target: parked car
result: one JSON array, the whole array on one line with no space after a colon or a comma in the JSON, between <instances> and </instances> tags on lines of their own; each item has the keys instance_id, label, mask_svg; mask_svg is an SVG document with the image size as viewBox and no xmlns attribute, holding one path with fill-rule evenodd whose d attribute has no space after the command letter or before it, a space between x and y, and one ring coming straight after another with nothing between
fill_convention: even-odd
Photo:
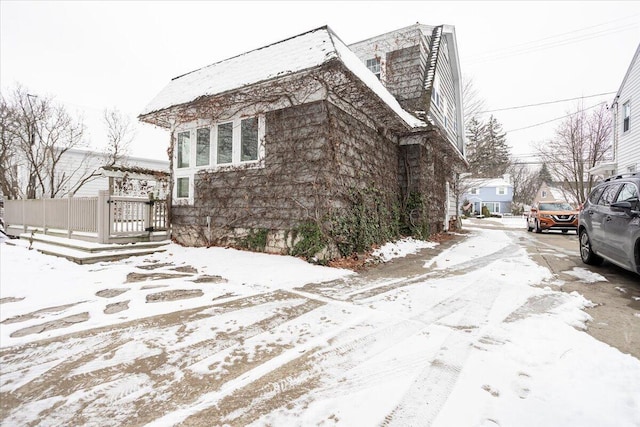
<instances>
[{"instance_id":1,"label":"parked car","mask_svg":"<svg viewBox=\"0 0 640 427\"><path fill-rule=\"evenodd\" d=\"M527 231L535 230L536 233L540 233L544 230L560 230L566 234L570 229L577 232L578 224L578 211L572 207L567 202L561 201L555 201L553 202L540 202L539 204L532 206L527 218Z\"/></svg>"},{"instance_id":2,"label":"parked car","mask_svg":"<svg viewBox=\"0 0 640 427\"><path fill-rule=\"evenodd\" d=\"M615 176L607 179L592 190L579 213L579 227L580 255L584 263L594 265L600 264L604 259L630 271L640 274L640 173L627 174Z\"/></svg>"}]
</instances>

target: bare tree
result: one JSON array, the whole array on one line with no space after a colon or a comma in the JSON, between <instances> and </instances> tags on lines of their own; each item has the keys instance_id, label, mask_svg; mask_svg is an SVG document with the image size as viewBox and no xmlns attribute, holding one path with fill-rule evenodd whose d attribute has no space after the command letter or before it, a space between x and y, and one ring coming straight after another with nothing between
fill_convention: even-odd
<instances>
[{"instance_id":1,"label":"bare tree","mask_svg":"<svg viewBox=\"0 0 640 427\"><path fill-rule=\"evenodd\" d=\"M542 146L538 147L539 155L553 176L562 182L563 189L575 203L580 204L585 200L593 185L593 178L587 172L607 155L611 148L611 118L605 104L601 104L589 114L580 106L560 124L556 131L556 137Z\"/></svg>"},{"instance_id":2,"label":"bare tree","mask_svg":"<svg viewBox=\"0 0 640 427\"><path fill-rule=\"evenodd\" d=\"M105 109L103 115L103 121L106 128L108 141L107 152L109 157L108 162L108 166L121 163L122 159L129 154L130 149L130 145L134 137L134 129L130 118L115 108L110 110Z\"/></svg>"},{"instance_id":3,"label":"bare tree","mask_svg":"<svg viewBox=\"0 0 640 427\"><path fill-rule=\"evenodd\" d=\"M84 146L83 138L84 128L83 122L72 117L62 105L56 104L51 97L31 95L24 87L18 85L8 98L2 98L0 126L3 153L1 179L3 192L7 191L7 196L12 198L23 197L29 198L44 197L59 197L70 192L70 186L79 176L87 173L86 168L87 164L84 160L72 168L65 167L65 155L72 149Z\"/></svg>"},{"instance_id":4,"label":"bare tree","mask_svg":"<svg viewBox=\"0 0 640 427\"><path fill-rule=\"evenodd\" d=\"M103 123L106 129L107 141L106 152L100 154L94 153L94 168L76 179L76 184L70 192L73 195L78 191L86 184L103 175L99 167L104 166L125 165L124 160L129 153L130 149L130 145L134 136L134 131L132 123L130 119L115 108L111 109L105 109L103 113Z\"/></svg>"},{"instance_id":5,"label":"bare tree","mask_svg":"<svg viewBox=\"0 0 640 427\"><path fill-rule=\"evenodd\" d=\"M465 129L468 128L470 120L474 119L479 120L479 116L482 111L486 110L486 100L480 97L479 93L475 87L472 78L465 75L463 79L462 98L463 96L463 109L465 120Z\"/></svg>"},{"instance_id":6,"label":"bare tree","mask_svg":"<svg viewBox=\"0 0 640 427\"><path fill-rule=\"evenodd\" d=\"M513 187L513 203L512 210L514 214L521 213L522 206L525 205L530 204L534 198L538 187L539 171L531 170L527 165L514 163L507 170L510 176Z\"/></svg>"},{"instance_id":7,"label":"bare tree","mask_svg":"<svg viewBox=\"0 0 640 427\"><path fill-rule=\"evenodd\" d=\"M20 160L19 151L15 138L15 128L17 123L14 111L7 103L4 97L0 95L0 192L8 199L17 199L20 195L20 189L18 173L18 168Z\"/></svg>"}]
</instances>

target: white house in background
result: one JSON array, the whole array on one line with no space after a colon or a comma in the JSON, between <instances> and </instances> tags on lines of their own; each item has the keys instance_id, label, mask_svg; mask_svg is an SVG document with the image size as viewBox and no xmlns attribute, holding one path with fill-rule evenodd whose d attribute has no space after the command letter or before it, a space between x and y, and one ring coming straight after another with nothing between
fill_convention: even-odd
<instances>
[{"instance_id":1,"label":"white house in background","mask_svg":"<svg viewBox=\"0 0 640 427\"><path fill-rule=\"evenodd\" d=\"M614 99L611 110L613 115L613 160L601 163L590 170L591 175L599 175L605 177L617 174L640 172L640 113L640 76L640 44L639 44L620 87Z\"/></svg>"},{"instance_id":2,"label":"white house in background","mask_svg":"<svg viewBox=\"0 0 640 427\"><path fill-rule=\"evenodd\" d=\"M169 161L126 156L119 157L115 170L105 171L101 169L108 164L109 159L106 154L87 150L73 148L68 150L61 156L55 172L56 187L61 187L56 197L64 197L72 194L76 197L96 197L99 190L108 190L110 178L122 178L125 174L121 169L125 167L132 169L126 174L131 178L134 174L138 180L142 176L152 176L154 171L169 173ZM24 183L29 178L27 168L22 165L16 165L16 170L19 182ZM38 188L37 197L42 197L42 190ZM77 191L73 192L82 181L85 181Z\"/></svg>"},{"instance_id":3,"label":"white house in background","mask_svg":"<svg viewBox=\"0 0 640 427\"><path fill-rule=\"evenodd\" d=\"M63 155L61 165L61 169L58 173L64 172L69 173L76 171L76 179L69 183L68 187L72 189L83 175L77 172L79 166L85 175L93 171L97 175L86 182L74 195L77 197L92 197L97 196L99 190L109 190L109 177L121 177L125 175L118 170L106 171L101 169L105 164L105 157L94 153L87 156L87 151L76 149L72 149ZM135 170L156 171L169 173L169 162L166 160L159 160L127 156L123 156L118 160L116 170L125 167Z\"/></svg>"}]
</instances>

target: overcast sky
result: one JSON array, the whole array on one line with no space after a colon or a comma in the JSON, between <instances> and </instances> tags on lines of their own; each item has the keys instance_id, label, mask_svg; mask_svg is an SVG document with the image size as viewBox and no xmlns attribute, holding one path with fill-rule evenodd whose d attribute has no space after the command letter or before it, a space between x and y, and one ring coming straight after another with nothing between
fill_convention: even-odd
<instances>
[{"instance_id":1,"label":"overcast sky","mask_svg":"<svg viewBox=\"0 0 640 427\"><path fill-rule=\"evenodd\" d=\"M584 97L582 103L587 109L601 102L610 103L620 86L640 41L640 1L469 2L418 1L414 2L390 1L181 2L14 1L2 0L0 4L0 83L3 93L19 83L28 88L30 93L53 96L70 110L84 115L92 144L98 148L106 142L99 117L105 108L117 108L135 118L149 101L174 77L201 67L324 25L331 27L344 42L348 44L419 22L430 25L446 24L455 25L462 73L471 80L490 111L546 102L537 107L511 109L492 112L502 124L513 153L522 156L533 153L533 144L552 138L561 117L577 108L579 100L550 103L555 101ZM131 155L165 159L168 136L150 125L137 123L137 135Z\"/></svg>"}]
</instances>

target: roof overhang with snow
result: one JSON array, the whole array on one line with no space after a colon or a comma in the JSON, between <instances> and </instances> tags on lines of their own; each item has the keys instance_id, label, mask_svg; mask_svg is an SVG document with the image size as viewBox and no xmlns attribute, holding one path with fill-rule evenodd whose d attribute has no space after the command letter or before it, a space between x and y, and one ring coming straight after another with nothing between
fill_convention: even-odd
<instances>
[{"instance_id":1,"label":"roof overhang with snow","mask_svg":"<svg viewBox=\"0 0 640 427\"><path fill-rule=\"evenodd\" d=\"M160 120L159 117L174 109L185 108L200 100L222 96L236 91L279 79L293 78L297 75L311 75L314 71L339 64L351 80L357 81L361 87L371 92L368 99L375 99L407 129L427 126L427 124L403 109L394 97L357 57L335 34L331 29L325 26L208 66L175 78L149 103L139 117L142 121L169 128L170 124L167 120Z\"/></svg>"}]
</instances>

